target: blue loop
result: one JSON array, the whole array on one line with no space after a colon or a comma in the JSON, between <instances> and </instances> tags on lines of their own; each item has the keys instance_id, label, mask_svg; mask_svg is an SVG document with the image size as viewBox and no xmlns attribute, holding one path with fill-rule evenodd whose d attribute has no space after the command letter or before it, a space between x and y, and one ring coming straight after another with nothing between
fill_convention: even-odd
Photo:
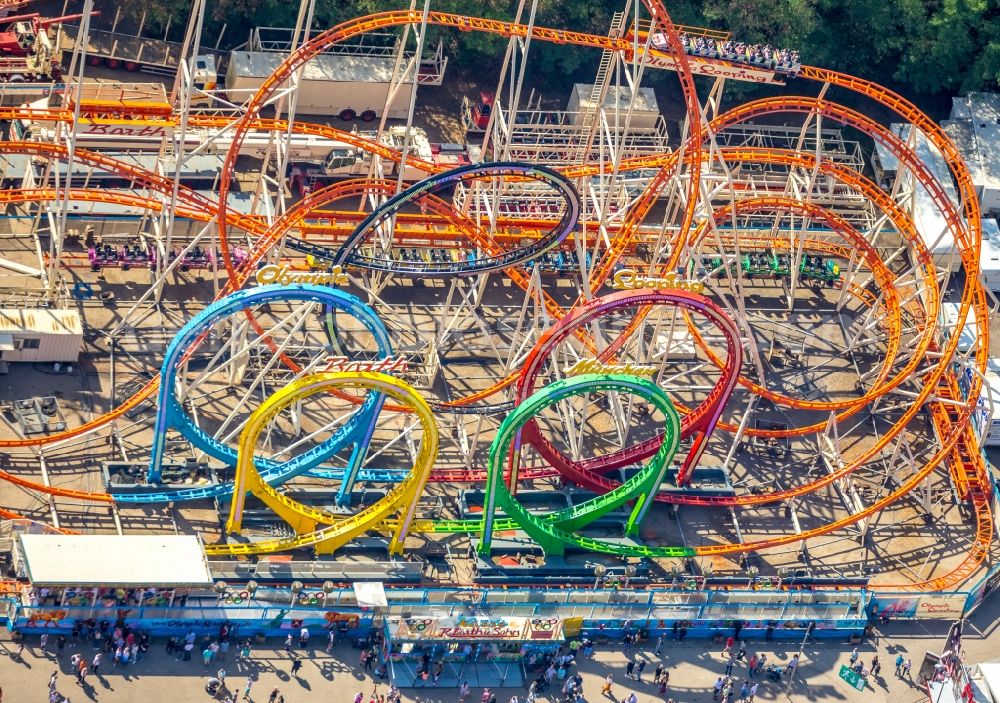
<instances>
[{"instance_id":1,"label":"blue loop","mask_svg":"<svg viewBox=\"0 0 1000 703\"><path fill-rule=\"evenodd\" d=\"M315 301L352 315L374 336L380 358L388 358L393 352L387 329L373 310L354 295L327 287L312 285L279 286L275 285L242 290L215 302L193 318L175 335L168 348L162 366L153 444L147 480L152 483L160 480L166 433L173 426L199 449L212 457L230 465L236 465L237 450L220 442L197 426L184 411L174 394L178 366L187 350L194 341L221 319L254 306L276 301ZM300 455L281 463L266 459L255 459L264 480L271 484L281 483L319 465L356 439L361 427L366 427L381 407L382 396L371 392L348 421L323 442ZM232 491L228 485L166 491L163 500L180 501L220 496ZM151 495L135 495L131 501L128 495L116 495L116 500L133 502L151 502Z\"/></svg>"}]
</instances>

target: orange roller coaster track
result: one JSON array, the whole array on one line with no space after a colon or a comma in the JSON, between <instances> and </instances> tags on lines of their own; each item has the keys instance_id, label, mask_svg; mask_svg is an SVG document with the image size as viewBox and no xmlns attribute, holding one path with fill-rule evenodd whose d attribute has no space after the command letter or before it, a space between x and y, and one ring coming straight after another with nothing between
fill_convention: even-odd
<instances>
[{"instance_id":1,"label":"orange roller coaster track","mask_svg":"<svg viewBox=\"0 0 1000 703\"><path fill-rule=\"evenodd\" d=\"M667 13L658 0L648 0L647 9L666 38L677 67L687 107L689 135L677 153L623 160L618 169L658 168L657 174L613 233L607 254L599 261L591 281L595 289L604 283L623 254L635 243L641 225L663 188L687 168L687 199L676 241L664 269L675 268L706 233L707 221L694 229L701 170L708 157L704 150L705 137L740 122L781 111L826 117L857 128L891 149L934 198L947 223L969 274L962 295L957 324L961 325L972 310L982 335L987 329L985 294L976 278L980 237L978 201L969 174L953 145L940 128L903 97L871 82L824 69L803 66L800 77L840 87L874 100L916 126L944 156L961 193L961 214L953 207L941 187L908 146L862 114L827 101L792 96L757 101L735 108L707 124L703 121L689 63ZM941 362L918 369L933 341L939 296L932 261L910 219L886 194L851 169L804 155L780 150L720 149L714 158L776 163L819 170L856 189L887 214L906 241L923 272L924 310L915 311L882 286L882 306L889 314L886 328L890 346L898 348L901 310L918 320L918 352L889 380L892 363L887 356L876 382L864 395L835 405L847 415L892 391L918 372L923 386L895 430L850 464L844 476L878 455L927 402L931 405L941 448L892 493L857 514L810 531L745 545L719 545L705 552L729 553L781 545L828 533L875 514L911 491L946 458L976 512L977 532L970 554L951 573L927 582L890 586L914 590L947 588L970 576L986 556L992 533L985 468L968 425L982 382L975 373L965 403L955 406L954 378L948 366L959 341L955 334L937 350ZM317 36L290 56L252 99L246 115L236 123L233 145L226 157L220 198L217 202L180 187L178 215L203 220L217 217L229 280L223 294L242 286L255 263L292 227L314 214L320 203L335 200L336 188L290 212L269 228L258 218L232 213L226 203L240 138L252 129L289 130L287 122L259 118L259 112L279 85L321 48L370 31L422 22L420 12L388 12L349 21ZM119 407L79 427L41 438L0 441L0 447L40 446L63 441L100 428L149 397L158 386L155 378ZM634 49L632 41L540 27L530 29L532 39L620 52L628 58ZM427 19L430 24L509 37L527 37L528 26L431 11ZM169 195L174 186L171 180L78 148L73 159L128 177L157 192ZM294 123L292 131L329 136L397 161L401 154L389 148L326 126ZM470 228L470 221L442 202L431 205L432 215L482 246L493 246L489 234ZM237 270L229 255L229 227L236 227L257 237L250 259ZM22 153L65 160L65 147L21 142L0 142L0 152ZM72 199L121 202L159 209L160 201L98 191L71 190ZM42 111L0 107L0 118L70 121L73 114L60 110ZM4 473L1 477L33 490L87 500L106 500L106 496L45 487ZM0 202L54 199L62 192L38 189L0 193ZM752 392L794 406L795 402L742 377L739 381ZM496 383L488 392L452 401L455 406L476 402L510 385L513 376ZM595 175L607 163L562 168L567 177ZM231 126L227 118L191 116L193 126ZM763 436L787 436L817 431L818 425L779 432L749 430ZM547 297L544 307L558 320L568 312ZM987 352L985 342L976 348L975 364L984 371ZM440 167L408 157L407 164L433 173ZM517 268L507 274L524 288L528 278ZM885 267L867 261L883 285ZM933 397L951 400L945 413ZM789 203L772 201L768 207L793 208ZM734 216L738 210L716 215ZM699 56L692 61L712 62Z\"/></svg>"}]
</instances>

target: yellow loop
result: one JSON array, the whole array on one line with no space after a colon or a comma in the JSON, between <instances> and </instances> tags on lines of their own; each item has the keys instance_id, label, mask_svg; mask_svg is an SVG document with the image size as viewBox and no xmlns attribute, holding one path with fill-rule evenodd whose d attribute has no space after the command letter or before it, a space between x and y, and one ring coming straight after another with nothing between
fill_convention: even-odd
<instances>
[{"instance_id":1,"label":"yellow loop","mask_svg":"<svg viewBox=\"0 0 1000 703\"><path fill-rule=\"evenodd\" d=\"M438 447L438 432L432 411L426 402L409 384L386 374L375 372L322 372L300 378L269 397L249 418L240 436L234 493L248 490L289 523L298 534L292 537L245 544L206 545L205 552L210 555L262 554L314 546L318 553L330 553L365 531L378 529L386 520L402 512L398 520L394 521L393 535L389 548L390 554L401 553L406 535L413 520L417 499L423 490L437 455ZM338 515L308 507L281 494L262 480L253 460L257 440L277 414L298 401L335 388L345 388L379 392L410 408L421 424L422 434L419 449L411 472L383 498L355 515ZM237 501L233 500L227 525L227 533L240 532L243 516L237 513Z\"/></svg>"}]
</instances>

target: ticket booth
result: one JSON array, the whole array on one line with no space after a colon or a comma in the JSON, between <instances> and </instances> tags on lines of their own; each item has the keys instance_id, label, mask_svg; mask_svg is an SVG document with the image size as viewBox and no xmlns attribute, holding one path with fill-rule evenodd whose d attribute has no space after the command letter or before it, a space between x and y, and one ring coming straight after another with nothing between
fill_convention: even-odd
<instances>
[{"instance_id":1,"label":"ticket booth","mask_svg":"<svg viewBox=\"0 0 1000 703\"><path fill-rule=\"evenodd\" d=\"M471 688L523 687L526 679L525 672L533 670L545 655L558 649L565 639L561 618L551 617L413 617L388 617L385 622L386 656L392 681L398 687L433 687L437 675L436 687L457 687L466 680Z\"/></svg>"}]
</instances>

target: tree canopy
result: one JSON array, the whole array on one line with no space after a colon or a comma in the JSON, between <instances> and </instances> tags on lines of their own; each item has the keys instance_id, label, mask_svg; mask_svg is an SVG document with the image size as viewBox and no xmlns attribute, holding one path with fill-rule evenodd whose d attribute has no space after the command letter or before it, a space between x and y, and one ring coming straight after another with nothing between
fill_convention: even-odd
<instances>
[{"instance_id":1,"label":"tree canopy","mask_svg":"<svg viewBox=\"0 0 1000 703\"><path fill-rule=\"evenodd\" d=\"M729 30L737 39L799 49L804 62L895 84L913 94L942 95L968 91L997 89L1000 84L1000 2L996 0L706 0L679 0L666 3L677 23ZM256 26L293 27L299 4L288 0L210 0L205 37L217 36L225 24L223 47L239 44ZM613 11L625 3L602 0L540 0L536 24L605 34ZM503 51L504 39L472 33L443 32L439 34L447 43L453 66L473 71L486 59L493 71L498 62L492 59ZM538 80L563 80L579 71L592 71L597 57L591 53L539 45L533 52L533 70ZM407 6L405 0L317 0L314 28L323 29L358 16ZM145 12L147 28L162 30L171 16L173 30L180 31L191 5L190 0L118 0L124 14L138 17ZM515 0L432 0L432 9L456 13L510 19L517 4Z\"/></svg>"}]
</instances>

